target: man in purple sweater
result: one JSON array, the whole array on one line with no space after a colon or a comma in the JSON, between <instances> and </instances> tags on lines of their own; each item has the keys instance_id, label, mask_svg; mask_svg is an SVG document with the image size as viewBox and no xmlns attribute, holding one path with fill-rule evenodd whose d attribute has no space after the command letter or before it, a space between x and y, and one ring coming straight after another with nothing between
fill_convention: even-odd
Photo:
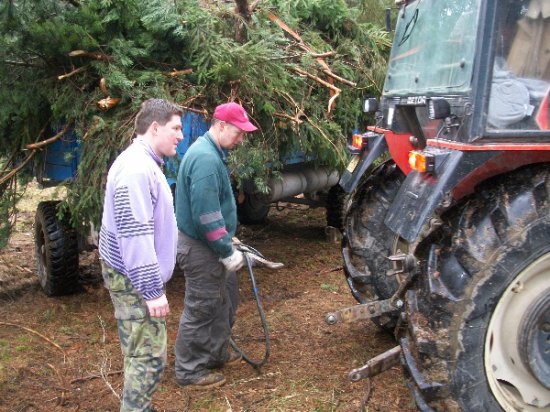
<instances>
[{"instance_id":1,"label":"man in purple sweater","mask_svg":"<svg viewBox=\"0 0 550 412\"><path fill-rule=\"evenodd\" d=\"M170 312L164 286L172 275L176 257L177 231L172 194L161 168L164 157L175 156L177 143L182 139L181 109L174 104L161 99L149 99L143 103L135 121L135 138L132 144L118 156L108 173L99 243L102 273L113 303L124 360L124 385L120 412L151 411L151 398L159 382L166 363L167 336L165 316Z\"/></svg>"}]
</instances>

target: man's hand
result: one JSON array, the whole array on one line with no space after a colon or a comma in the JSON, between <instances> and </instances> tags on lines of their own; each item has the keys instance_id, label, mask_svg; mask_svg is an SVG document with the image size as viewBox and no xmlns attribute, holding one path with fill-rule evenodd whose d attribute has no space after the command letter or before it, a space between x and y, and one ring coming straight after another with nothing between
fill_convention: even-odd
<instances>
[{"instance_id":1,"label":"man's hand","mask_svg":"<svg viewBox=\"0 0 550 412\"><path fill-rule=\"evenodd\" d=\"M235 272L239 270L244 264L244 258L243 253L238 250L234 250L232 254L229 256L225 258L221 259L222 264L223 264L227 271L231 272Z\"/></svg>"},{"instance_id":2,"label":"man's hand","mask_svg":"<svg viewBox=\"0 0 550 412\"><path fill-rule=\"evenodd\" d=\"M147 306L149 313L150 317L161 318L167 316L169 312L169 307L167 299L165 294L164 294L158 298L150 300L146 300L145 302Z\"/></svg>"}]
</instances>

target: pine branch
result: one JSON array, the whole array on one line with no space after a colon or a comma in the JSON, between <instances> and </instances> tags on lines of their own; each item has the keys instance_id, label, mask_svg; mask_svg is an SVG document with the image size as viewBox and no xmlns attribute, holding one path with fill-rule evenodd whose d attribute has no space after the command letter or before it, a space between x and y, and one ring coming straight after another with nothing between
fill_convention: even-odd
<instances>
[{"instance_id":1,"label":"pine branch","mask_svg":"<svg viewBox=\"0 0 550 412\"><path fill-rule=\"evenodd\" d=\"M66 123L63 129L55 135L45 140L35 143L26 145L26 148L30 150L37 150L42 148L52 143L57 140L65 134L69 129L72 125L72 124L73 123L70 122Z\"/></svg>"},{"instance_id":2,"label":"pine branch","mask_svg":"<svg viewBox=\"0 0 550 412\"><path fill-rule=\"evenodd\" d=\"M80 67L70 72L63 75L57 76L58 80L63 80L70 77L74 75L82 72L86 70L86 68L84 67Z\"/></svg>"},{"instance_id":3,"label":"pine branch","mask_svg":"<svg viewBox=\"0 0 550 412\"><path fill-rule=\"evenodd\" d=\"M291 69L301 75L305 76L314 80L334 92L331 97L328 104L328 108L327 112L330 113L333 106L334 100L341 94L341 90L332 84L326 81L321 79L317 76L311 74L299 68L295 67L291 67Z\"/></svg>"},{"instance_id":4,"label":"pine branch","mask_svg":"<svg viewBox=\"0 0 550 412\"><path fill-rule=\"evenodd\" d=\"M82 50L74 50L70 52L69 51L68 56L73 57L79 57L88 58L94 60L106 61L108 62L112 60L112 57L99 52L89 52Z\"/></svg>"}]
</instances>

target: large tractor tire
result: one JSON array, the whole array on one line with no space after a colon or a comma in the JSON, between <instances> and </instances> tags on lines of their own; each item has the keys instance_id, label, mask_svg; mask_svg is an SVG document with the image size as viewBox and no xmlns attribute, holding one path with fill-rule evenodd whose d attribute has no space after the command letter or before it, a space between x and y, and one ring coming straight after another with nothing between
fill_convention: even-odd
<instances>
[{"instance_id":1,"label":"large tractor tire","mask_svg":"<svg viewBox=\"0 0 550 412\"><path fill-rule=\"evenodd\" d=\"M57 201L39 202L35 217L35 252L38 276L41 287L48 296L56 296L70 294L80 290L78 266L78 246L77 233L70 225L66 216L61 221L57 216Z\"/></svg>"},{"instance_id":2,"label":"large tractor tire","mask_svg":"<svg viewBox=\"0 0 550 412\"><path fill-rule=\"evenodd\" d=\"M416 287L407 294L408 333L401 341L410 386L422 411L550 411L550 166L526 168L496 179L486 185L448 217L440 231L421 247L425 254L426 270L418 279Z\"/></svg>"},{"instance_id":3,"label":"large tractor tire","mask_svg":"<svg viewBox=\"0 0 550 412\"><path fill-rule=\"evenodd\" d=\"M387 212L395 197L405 177L393 161L387 161L377 168L356 190L353 196L352 204L345 220L342 247L344 262L344 270L348 284L355 299L360 303L378 299L386 299L392 296L397 289L399 284L397 277L387 275L394 267L388 257L399 252L407 253L408 249L406 243L392 232L384 223ZM398 314L373 318L374 323L390 331L395 327Z\"/></svg>"}]
</instances>

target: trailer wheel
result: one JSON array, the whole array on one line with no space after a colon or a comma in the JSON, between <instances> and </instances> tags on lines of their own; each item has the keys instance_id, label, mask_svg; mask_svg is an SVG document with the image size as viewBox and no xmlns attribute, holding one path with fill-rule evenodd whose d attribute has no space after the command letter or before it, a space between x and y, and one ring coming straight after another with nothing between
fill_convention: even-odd
<instances>
[{"instance_id":1,"label":"trailer wheel","mask_svg":"<svg viewBox=\"0 0 550 412\"><path fill-rule=\"evenodd\" d=\"M78 244L76 231L69 225L67 216L62 221L56 216L58 201L39 202L35 217L35 252L38 276L41 287L48 296L55 296L73 293L80 289L78 267Z\"/></svg>"},{"instance_id":2,"label":"trailer wheel","mask_svg":"<svg viewBox=\"0 0 550 412\"><path fill-rule=\"evenodd\" d=\"M262 199L258 197L253 194L246 193L244 200L241 204L237 203L237 207L238 219L240 223L245 224L259 224L265 222L268 214L270 205Z\"/></svg>"},{"instance_id":3,"label":"trailer wheel","mask_svg":"<svg viewBox=\"0 0 550 412\"><path fill-rule=\"evenodd\" d=\"M405 177L393 161L387 161L376 169L355 191L350 209L345 218L343 243L344 272L352 293L356 300L361 303L377 299L386 299L392 296L398 287L398 279L394 276L389 276L386 274L394 268L388 257L400 251L404 253L408 251L408 244L393 233L384 223L385 216L399 189ZM384 315L372 320L377 324L388 330L393 330L396 324L397 315Z\"/></svg>"},{"instance_id":4,"label":"trailer wheel","mask_svg":"<svg viewBox=\"0 0 550 412\"><path fill-rule=\"evenodd\" d=\"M350 200L351 196L347 193L344 190L338 183L329 189L326 200L326 216L327 226L331 226L343 231L344 224L346 205Z\"/></svg>"},{"instance_id":5,"label":"trailer wheel","mask_svg":"<svg viewBox=\"0 0 550 412\"><path fill-rule=\"evenodd\" d=\"M407 294L408 338L401 342L410 343L410 351L405 351L411 385L428 405L439 411L549 411L550 405L550 168L531 167L499 179L477 191L478 195L467 201L447 223L438 239L432 239L426 256L427 268L416 289Z\"/></svg>"}]
</instances>

